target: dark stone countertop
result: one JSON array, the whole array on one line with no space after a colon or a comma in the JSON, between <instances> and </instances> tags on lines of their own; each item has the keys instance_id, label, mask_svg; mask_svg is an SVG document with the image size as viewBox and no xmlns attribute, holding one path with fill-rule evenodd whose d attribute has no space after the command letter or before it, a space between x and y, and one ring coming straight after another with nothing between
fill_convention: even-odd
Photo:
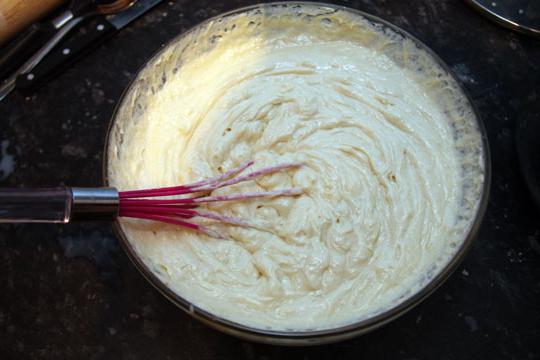
<instances>
[{"instance_id":1,"label":"dark stone countertop","mask_svg":"<svg viewBox=\"0 0 540 360\"><path fill-rule=\"evenodd\" d=\"M490 22L459 1L432 1L366 0L341 3L379 16L407 30L433 49L457 73L478 107L487 128L493 157L493 182L488 210L477 240L461 267L443 286L419 306L397 320L374 332L343 343L311 348L284 348L245 342L213 330L186 315L152 288L129 261L107 224L35 225L0 225L0 359L242 359L330 359L532 359L540 357L540 218L521 179L515 147L515 128L518 120L535 112L540 98L540 41L513 33ZM160 45L204 19L252 2L238 0L220 3L205 1L166 1L30 97L13 94L0 104L0 186L100 185L103 143L107 125L116 102L135 72Z\"/></svg>"}]
</instances>

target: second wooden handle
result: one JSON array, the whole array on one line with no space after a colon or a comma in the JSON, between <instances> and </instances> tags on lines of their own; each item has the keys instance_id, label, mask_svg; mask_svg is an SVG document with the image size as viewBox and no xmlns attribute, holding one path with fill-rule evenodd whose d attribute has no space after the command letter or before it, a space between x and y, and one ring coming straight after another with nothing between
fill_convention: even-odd
<instances>
[{"instance_id":1,"label":"second wooden handle","mask_svg":"<svg viewBox=\"0 0 540 360\"><path fill-rule=\"evenodd\" d=\"M21 30L48 13L66 0L0 0L0 46L15 35Z\"/></svg>"}]
</instances>

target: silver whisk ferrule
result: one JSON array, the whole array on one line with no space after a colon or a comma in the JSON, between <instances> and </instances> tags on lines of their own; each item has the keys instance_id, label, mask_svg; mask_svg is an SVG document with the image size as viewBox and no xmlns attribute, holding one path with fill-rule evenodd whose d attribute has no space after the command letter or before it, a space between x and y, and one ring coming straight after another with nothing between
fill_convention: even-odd
<instances>
[{"instance_id":1,"label":"silver whisk ferrule","mask_svg":"<svg viewBox=\"0 0 540 360\"><path fill-rule=\"evenodd\" d=\"M76 220L113 220L118 216L119 204L119 194L117 189L111 187L97 188L92 188L72 187L71 190L72 205L71 210L71 219Z\"/></svg>"}]
</instances>

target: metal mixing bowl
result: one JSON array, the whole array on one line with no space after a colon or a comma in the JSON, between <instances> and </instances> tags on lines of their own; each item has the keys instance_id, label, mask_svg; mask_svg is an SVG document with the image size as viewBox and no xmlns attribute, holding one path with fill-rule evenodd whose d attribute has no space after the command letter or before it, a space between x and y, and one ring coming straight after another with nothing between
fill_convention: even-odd
<instances>
[{"instance_id":1,"label":"metal mixing bowl","mask_svg":"<svg viewBox=\"0 0 540 360\"><path fill-rule=\"evenodd\" d=\"M454 257L419 291L405 298L393 307L376 315L348 325L335 328L313 331L277 331L254 328L219 317L191 303L173 291L159 279L143 261L126 236L118 222L115 223L115 230L125 250L132 261L149 282L153 285L167 298L187 313L212 327L229 334L250 340L274 344L295 345L321 344L343 340L370 331L383 325L398 317L418 304L442 284L456 268L465 255L474 239L487 205L491 172L490 161L485 129L469 99L453 75L455 89L463 94L464 103L469 106L473 115L470 125L481 137L479 149L476 154L470 154L472 167L476 166L484 174L481 183L471 185L474 191L464 189L471 208L463 216L468 225L462 241L456 248ZM166 76L156 76L149 81L148 73L160 74L168 71L159 60L162 56L169 56L171 49L180 53L184 51L205 51L217 38L207 37L214 31L222 31L224 23L236 16L262 16L277 12L287 12L294 16L323 17L331 12L345 12L353 16L360 17L379 27L411 40L420 48L425 50L444 71L451 73L449 69L438 57L419 41L403 30L379 18L356 10L334 5L317 3L287 2L252 6L232 11L207 20L175 38L146 63L124 93L113 115L107 138L104 160L105 185L108 184L107 174L110 157L122 141L124 123L136 120L137 112L144 111L144 96L150 96L166 83ZM195 47L192 40L205 36L207 41L200 41ZM177 68L182 66L179 58ZM177 70L173 69L172 74Z\"/></svg>"}]
</instances>

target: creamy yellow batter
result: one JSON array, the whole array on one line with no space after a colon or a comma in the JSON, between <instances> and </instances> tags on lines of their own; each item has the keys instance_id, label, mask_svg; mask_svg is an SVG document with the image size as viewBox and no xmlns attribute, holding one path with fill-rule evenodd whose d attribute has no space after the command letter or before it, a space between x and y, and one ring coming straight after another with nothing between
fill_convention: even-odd
<instances>
[{"instance_id":1,"label":"creamy yellow batter","mask_svg":"<svg viewBox=\"0 0 540 360\"><path fill-rule=\"evenodd\" d=\"M258 328L303 330L329 328L351 323L383 311L417 291L448 261L464 234L456 229L463 187L461 165L448 105L460 99L441 99L447 80L433 77L432 69L416 69L407 65L408 57L388 56L388 50L427 54L389 33L379 32L368 24L354 25L347 16L338 13L319 19L269 17L256 26L240 16L230 21L227 29L203 52L178 62L180 45L167 50L152 64L155 75L142 74L151 85L141 107L129 95L123 106L133 119L122 131L122 141L111 150L109 165L110 184L124 190L181 184L213 176L253 159L255 168L287 162L301 162L305 166L221 190L217 193L248 192L297 187L305 189L302 196L210 205L211 210L249 220L269 231L203 222L226 232L231 240L216 240L182 228L152 222L125 220L120 224L138 253L168 286L195 305L221 317Z\"/></svg>"}]
</instances>

